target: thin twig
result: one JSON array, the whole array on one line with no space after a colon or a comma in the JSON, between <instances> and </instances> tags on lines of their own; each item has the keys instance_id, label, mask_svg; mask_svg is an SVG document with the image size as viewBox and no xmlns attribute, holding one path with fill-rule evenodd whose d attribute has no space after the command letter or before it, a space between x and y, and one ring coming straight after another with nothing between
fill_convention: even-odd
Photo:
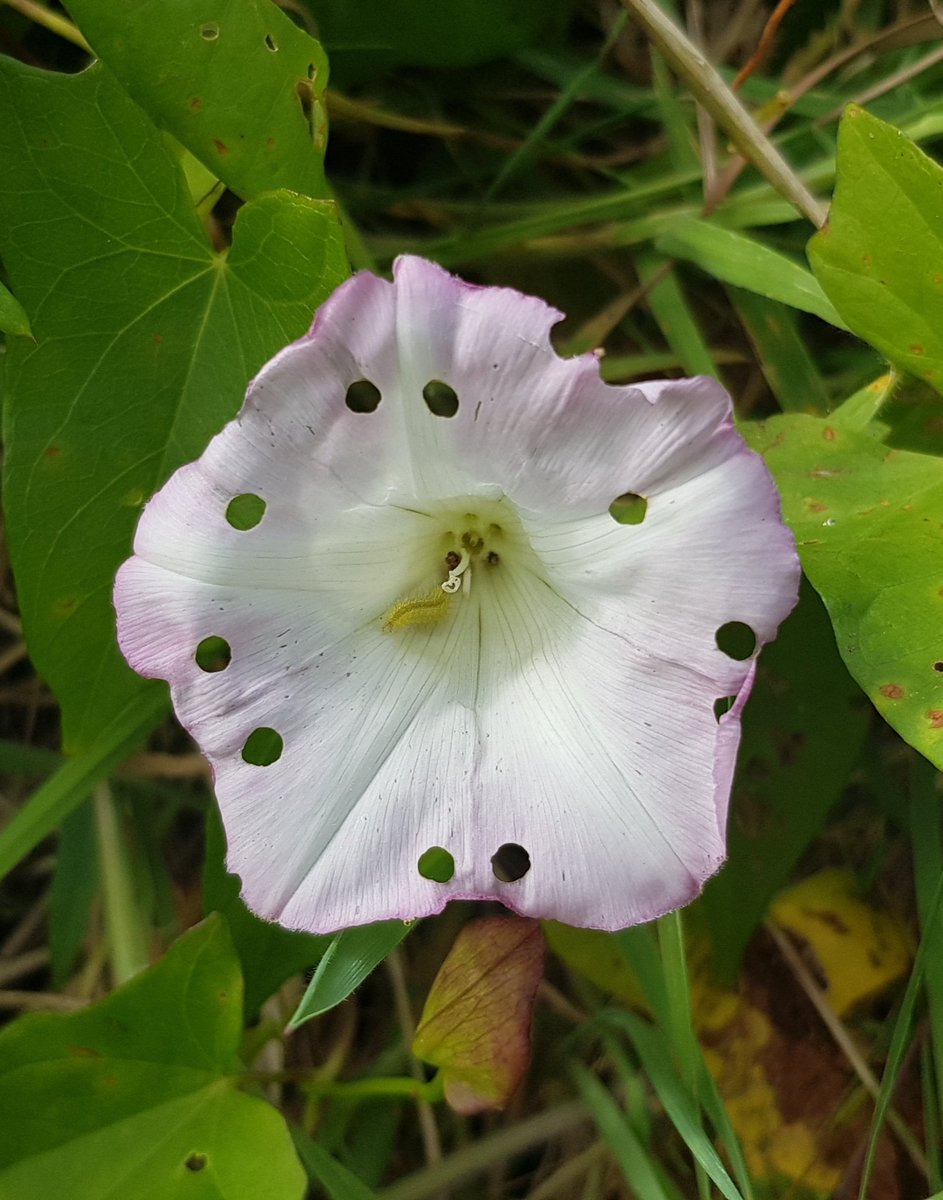
<instances>
[{"instance_id":1,"label":"thin twig","mask_svg":"<svg viewBox=\"0 0 943 1200\"><path fill-rule=\"evenodd\" d=\"M848 102L860 105L864 105L909 81L943 60L943 47L938 47L921 58L880 81L870 88L854 96ZM844 103L817 120L817 124L822 125L827 124L841 116L845 107Z\"/></svg>"},{"instance_id":2,"label":"thin twig","mask_svg":"<svg viewBox=\"0 0 943 1200\"><path fill-rule=\"evenodd\" d=\"M386 959L386 969L391 982L397 1019L407 1049L411 1046L415 1035L415 1024L410 1007L402 951L398 946ZM434 1112L428 1101L420 1095L416 1099L417 1111L427 1164L438 1164L442 1159L442 1149ZM421 1066L410 1054L410 1070L416 1081L426 1084Z\"/></svg>"},{"instance_id":3,"label":"thin twig","mask_svg":"<svg viewBox=\"0 0 943 1200\"><path fill-rule=\"evenodd\" d=\"M22 637L22 622L20 617L4 608L0 607L0 628L18 637Z\"/></svg>"},{"instance_id":4,"label":"thin twig","mask_svg":"<svg viewBox=\"0 0 943 1200\"><path fill-rule=\"evenodd\" d=\"M861 1083L876 1102L879 1095L881 1085L845 1028L829 1004L824 994L789 938L771 922L766 922L765 927L798 982L814 1007L833 1040L848 1061ZM927 1160L910 1130L898 1114L889 1106L886 1116L887 1122L916 1167L927 1179L929 1172Z\"/></svg>"},{"instance_id":5,"label":"thin twig","mask_svg":"<svg viewBox=\"0 0 943 1200\"><path fill-rule=\"evenodd\" d=\"M795 5L795 0L780 0L765 25L755 52L737 74L732 86L735 91L739 90L746 81L765 61L771 49L780 24L788 12Z\"/></svg>"},{"instance_id":6,"label":"thin twig","mask_svg":"<svg viewBox=\"0 0 943 1200\"><path fill-rule=\"evenodd\" d=\"M40 947L17 956L0 960L0 987L45 965L49 961L50 955L49 950L45 947Z\"/></svg>"},{"instance_id":7,"label":"thin twig","mask_svg":"<svg viewBox=\"0 0 943 1200\"><path fill-rule=\"evenodd\" d=\"M379 1192L379 1200L423 1200L444 1189L487 1172L495 1163L504 1162L516 1155L546 1143L552 1143L575 1128L591 1122L592 1116L588 1106L581 1101L572 1101L506 1127L452 1153L444 1160L397 1182Z\"/></svg>"},{"instance_id":8,"label":"thin twig","mask_svg":"<svg viewBox=\"0 0 943 1200\"><path fill-rule=\"evenodd\" d=\"M611 1160L612 1152L605 1142L597 1142L567 1160L547 1177L529 1193L528 1200L548 1200L552 1197L559 1195L571 1197L577 1194L576 1185L578 1180L589 1173L592 1168L601 1162Z\"/></svg>"},{"instance_id":9,"label":"thin twig","mask_svg":"<svg viewBox=\"0 0 943 1200\"><path fill-rule=\"evenodd\" d=\"M718 172L716 127L710 113L699 103L696 107L696 121L703 176L702 189L705 200L712 192ZM688 18L688 26L694 43L704 50L705 40L701 0L688 0L687 10Z\"/></svg>"},{"instance_id":10,"label":"thin twig","mask_svg":"<svg viewBox=\"0 0 943 1200\"><path fill-rule=\"evenodd\" d=\"M817 228L825 224L828 206L813 196L704 55L666 15L654 0L621 0L659 48L669 64L717 122L723 128L742 154L753 164L776 191L786 199Z\"/></svg>"},{"instance_id":11,"label":"thin twig","mask_svg":"<svg viewBox=\"0 0 943 1200\"><path fill-rule=\"evenodd\" d=\"M0 653L0 675L4 674L12 667L26 658L28 653L25 641L19 641Z\"/></svg>"},{"instance_id":12,"label":"thin twig","mask_svg":"<svg viewBox=\"0 0 943 1200\"><path fill-rule=\"evenodd\" d=\"M77 997L63 994L28 991L0 990L0 1009L8 1009L24 1011L73 1011L85 1007L87 1002Z\"/></svg>"},{"instance_id":13,"label":"thin twig","mask_svg":"<svg viewBox=\"0 0 943 1200\"><path fill-rule=\"evenodd\" d=\"M45 918L48 905L48 896L45 892L30 908L17 926L13 929L0 948L0 956L7 957L15 955L21 951L31 939L33 934L38 928Z\"/></svg>"}]
</instances>

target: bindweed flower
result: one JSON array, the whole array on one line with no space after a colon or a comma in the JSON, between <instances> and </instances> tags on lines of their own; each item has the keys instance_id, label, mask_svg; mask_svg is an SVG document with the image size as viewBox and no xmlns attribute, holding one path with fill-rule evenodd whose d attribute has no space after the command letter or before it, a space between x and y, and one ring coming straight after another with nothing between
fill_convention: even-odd
<instances>
[{"instance_id":1,"label":"bindweed flower","mask_svg":"<svg viewBox=\"0 0 943 1200\"><path fill-rule=\"evenodd\" d=\"M650 919L692 899L724 859L724 831L742 709L754 679L756 654L795 603L799 566L770 475L733 428L729 396L709 377L617 387L602 384L594 356L560 359L548 340L558 312L510 289L472 287L417 257L396 263L394 283L357 273L322 306L309 333L279 353L253 380L241 414L149 502L115 589L120 646L137 672L169 680L177 714L211 761L229 844L229 863L251 908L288 926L317 931L437 912L452 898L496 899L518 913L611 930ZM738 631L750 640L735 658L720 647Z\"/></svg>"}]
</instances>

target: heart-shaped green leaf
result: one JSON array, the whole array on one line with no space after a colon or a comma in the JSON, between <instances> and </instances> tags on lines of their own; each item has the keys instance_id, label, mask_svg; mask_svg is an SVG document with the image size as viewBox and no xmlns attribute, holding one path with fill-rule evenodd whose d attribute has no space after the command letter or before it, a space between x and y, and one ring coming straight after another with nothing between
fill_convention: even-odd
<instances>
[{"instance_id":1,"label":"heart-shaped green leaf","mask_svg":"<svg viewBox=\"0 0 943 1200\"><path fill-rule=\"evenodd\" d=\"M31 70L8 59L0 61L0 160L5 165L0 197L0 250L18 296L32 320L35 343L16 338L5 357L5 502L11 551L30 652L62 704L66 748L79 751L146 686L124 663L115 644L111 593L115 571L128 554L141 505L178 465L200 453L211 435L237 411L249 379L268 357L307 328L314 308L347 273L341 236L331 204L284 192L268 193L244 206L237 218L231 250L219 253L209 245L176 160L163 137L100 65L74 77Z\"/></svg>"},{"instance_id":2,"label":"heart-shaped green leaf","mask_svg":"<svg viewBox=\"0 0 943 1200\"><path fill-rule=\"evenodd\" d=\"M241 1068L236 1055L242 1029L242 980L224 922L213 917L181 938L158 964L88 1010L67 1014L35 1014L16 1021L0 1034L0 1110L4 1115L4 1135L0 1142L0 1195L25 1198L57 1195L65 1188L70 1200L102 1200L133 1197L143 1200L174 1200L183 1196L222 1200L300 1200L307 1184L282 1116L264 1101L238 1092L235 1075Z\"/></svg>"}]
</instances>

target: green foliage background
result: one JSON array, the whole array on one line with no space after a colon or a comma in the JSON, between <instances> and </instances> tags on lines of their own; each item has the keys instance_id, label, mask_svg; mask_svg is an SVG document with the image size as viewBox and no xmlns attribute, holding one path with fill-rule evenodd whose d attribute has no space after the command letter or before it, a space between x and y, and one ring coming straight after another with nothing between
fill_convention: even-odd
<instances>
[{"instance_id":1,"label":"green foliage background","mask_svg":"<svg viewBox=\"0 0 943 1200\"><path fill-rule=\"evenodd\" d=\"M943 1194L943 1004L939 787L943 734L943 169L918 146L941 136L940 65L921 45L939 29L877 0L795 8L772 57L732 100L733 58L705 77L691 42L667 43L652 10L680 20L674 4L635 0L603 16L562 0L458 4L243 0L140 0L132 12L103 0L69 0L70 21L11 2L0 23L13 54L0 58L0 290L6 531L27 650L61 712L61 757L54 723L23 730L8 716L0 761L22 796L0 833L6 912L20 919L45 837L58 830L48 894L48 984L99 1002L84 1010L21 1016L0 1033L0 1197L47 1197L67 1177L74 1197L292 1199L315 1187L334 1198L476 1194L475 1170L594 1122L597 1140L585 1141L587 1195L772 1197L824 1194L814 1181L757 1174L703 1062L681 919L618 935L556 934L555 1005L578 1016L571 1038L553 1040L520 1108L469 1153L470 1126L430 1114L442 1093L408 1056L408 1016L467 913L457 908L416 932L394 922L325 939L283 932L248 913L224 867L224 836L199 766L176 780L118 770L156 731L152 749L182 763L189 751L167 719L165 688L130 673L115 645L111 590L145 500L237 411L248 380L269 357L308 327L313 311L355 266L384 270L398 251L420 252L476 279L539 292L568 312L561 351L605 346L604 377L621 382L663 373L715 373L734 392L743 434L773 471L807 576L800 604L764 657L745 722L727 865L684 919L695 944L708 937L716 980L750 979L749 955L774 895L795 875L840 860L874 896L905 892L899 907L919 946L910 983L856 1031L883 1077L856 1187L865 1196L883 1123L889 1122L920 1183L897 1182L897 1196ZM385 959L394 995L358 1042L343 1003ZM909 1055L923 1064L915 1117L899 1126L889 1100ZM632 977L640 1011L605 1011L605 959ZM283 1029L310 1032L306 1058L292 1062ZM622 1191L607 1191L591 1155L615 1164ZM835 189L827 223L815 231L816 194ZM761 120L776 125L775 145L756 135ZM337 149L325 163L329 111ZM727 139L752 151L738 165Z\"/></svg>"}]
</instances>

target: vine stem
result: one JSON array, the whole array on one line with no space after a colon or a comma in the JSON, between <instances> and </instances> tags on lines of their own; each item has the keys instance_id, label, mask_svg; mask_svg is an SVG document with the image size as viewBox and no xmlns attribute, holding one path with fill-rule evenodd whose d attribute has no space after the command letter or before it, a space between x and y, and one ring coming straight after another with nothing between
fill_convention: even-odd
<instances>
[{"instance_id":1,"label":"vine stem","mask_svg":"<svg viewBox=\"0 0 943 1200\"><path fill-rule=\"evenodd\" d=\"M717 123L726 132L742 155L756 167L773 188L789 202L817 228L825 225L828 207L813 195L760 128L739 99L704 55L670 19L654 0L622 0L623 5L644 29L674 71Z\"/></svg>"}]
</instances>

